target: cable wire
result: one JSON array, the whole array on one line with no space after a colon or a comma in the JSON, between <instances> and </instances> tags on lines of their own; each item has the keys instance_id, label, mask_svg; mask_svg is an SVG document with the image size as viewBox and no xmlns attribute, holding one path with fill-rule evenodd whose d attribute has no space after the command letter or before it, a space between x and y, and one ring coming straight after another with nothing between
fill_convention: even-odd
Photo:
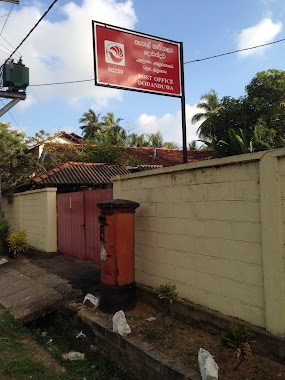
<instances>
[{"instance_id":1,"label":"cable wire","mask_svg":"<svg viewBox=\"0 0 285 380\"><path fill-rule=\"evenodd\" d=\"M39 24L48 13L58 0L54 0L45 12L34 26L21 42L17 47L6 60L2 66L4 66L7 62L14 54L19 48L26 40Z\"/></svg>"},{"instance_id":2,"label":"cable wire","mask_svg":"<svg viewBox=\"0 0 285 380\"><path fill-rule=\"evenodd\" d=\"M270 45L278 43L283 42L285 41L285 38L279 40L263 44L247 48L240 49L229 52L216 55L200 59L193 60L184 62L184 66L186 64L203 61L228 55L240 52L254 49Z\"/></svg>"},{"instance_id":3,"label":"cable wire","mask_svg":"<svg viewBox=\"0 0 285 380\"><path fill-rule=\"evenodd\" d=\"M18 123L13 116L9 110L8 112L13 120L21 131L24 133L24 132ZM5 106L5 104L3 100L1 99L0 99L3 105Z\"/></svg>"},{"instance_id":4,"label":"cable wire","mask_svg":"<svg viewBox=\"0 0 285 380\"><path fill-rule=\"evenodd\" d=\"M0 19L2 17L5 17L9 15L9 13L5 15L0 15Z\"/></svg>"},{"instance_id":5,"label":"cable wire","mask_svg":"<svg viewBox=\"0 0 285 380\"><path fill-rule=\"evenodd\" d=\"M6 41L12 48L12 49L16 49L15 48L3 35L0 35L0 37ZM15 52L14 54L16 54L20 57L23 55L19 52ZM0 43L3 47L5 45L3 45ZM12 51L10 48L10 52ZM9 48L4 47L7 49Z\"/></svg>"},{"instance_id":6,"label":"cable wire","mask_svg":"<svg viewBox=\"0 0 285 380\"><path fill-rule=\"evenodd\" d=\"M8 14L4 24L0 33L1 36L2 34L2 33L5 27L11 13L14 5L14 2L11 7L10 12Z\"/></svg>"},{"instance_id":7,"label":"cable wire","mask_svg":"<svg viewBox=\"0 0 285 380\"><path fill-rule=\"evenodd\" d=\"M32 84L28 86L30 87L36 87L43 86L60 85L67 84L80 83L85 82L94 81L94 78L90 79L80 80L71 81L57 82L50 83L36 84Z\"/></svg>"}]
</instances>

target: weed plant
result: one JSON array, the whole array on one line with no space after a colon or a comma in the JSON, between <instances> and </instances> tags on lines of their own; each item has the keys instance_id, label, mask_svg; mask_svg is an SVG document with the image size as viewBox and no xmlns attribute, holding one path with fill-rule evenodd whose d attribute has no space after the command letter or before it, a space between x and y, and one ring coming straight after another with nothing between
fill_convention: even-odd
<instances>
[{"instance_id":1,"label":"weed plant","mask_svg":"<svg viewBox=\"0 0 285 380\"><path fill-rule=\"evenodd\" d=\"M233 369L236 370L243 360L245 356L252 355L251 343L255 342L254 336L245 325L239 324L238 325L235 321L231 321L228 331L222 333L220 337L220 341L221 345L229 349L233 352L233 356L240 360L237 366Z\"/></svg>"}]
</instances>

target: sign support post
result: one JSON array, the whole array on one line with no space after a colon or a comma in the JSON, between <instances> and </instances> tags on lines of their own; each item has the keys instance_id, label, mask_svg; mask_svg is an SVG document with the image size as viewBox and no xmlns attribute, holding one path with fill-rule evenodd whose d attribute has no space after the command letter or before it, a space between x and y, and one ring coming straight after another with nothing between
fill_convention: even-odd
<instances>
[{"instance_id":1,"label":"sign support post","mask_svg":"<svg viewBox=\"0 0 285 380\"><path fill-rule=\"evenodd\" d=\"M184 75L184 68L183 61L184 63L183 54L183 44L181 41L180 46L180 62L181 82L181 111L182 127L182 131L183 151L183 163L187 163L187 145L186 126L186 115L185 96Z\"/></svg>"}]
</instances>

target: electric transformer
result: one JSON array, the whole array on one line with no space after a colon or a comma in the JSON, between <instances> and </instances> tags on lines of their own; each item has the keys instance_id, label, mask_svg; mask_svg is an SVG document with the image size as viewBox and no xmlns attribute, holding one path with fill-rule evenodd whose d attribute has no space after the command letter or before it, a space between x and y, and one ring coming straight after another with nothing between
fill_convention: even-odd
<instances>
[{"instance_id":1,"label":"electric transformer","mask_svg":"<svg viewBox=\"0 0 285 380\"><path fill-rule=\"evenodd\" d=\"M10 89L9 90L18 92L20 90L25 90L26 88L29 84L29 68L28 68L23 64L21 60L18 61L20 62L16 63L15 63L11 61L5 64L3 68L3 87L7 87Z\"/></svg>"}]
</instances>

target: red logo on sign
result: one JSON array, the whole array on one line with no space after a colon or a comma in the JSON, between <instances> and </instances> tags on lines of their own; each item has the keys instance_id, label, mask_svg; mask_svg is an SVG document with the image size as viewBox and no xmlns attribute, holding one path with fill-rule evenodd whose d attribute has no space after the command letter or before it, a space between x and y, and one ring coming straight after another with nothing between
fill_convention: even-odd
<instances>
[{"instance_id":1,"label":"red logo on sign","mask_svg":"<svg viewBox=\"0 0 285 380\"><path fill-rule=\"evenodd\" d=\"M125 65L124 46L124 45L119 43L106 40L104 41L105 49L105 62L123 66Z\"/></svg>"}]
</instances>

